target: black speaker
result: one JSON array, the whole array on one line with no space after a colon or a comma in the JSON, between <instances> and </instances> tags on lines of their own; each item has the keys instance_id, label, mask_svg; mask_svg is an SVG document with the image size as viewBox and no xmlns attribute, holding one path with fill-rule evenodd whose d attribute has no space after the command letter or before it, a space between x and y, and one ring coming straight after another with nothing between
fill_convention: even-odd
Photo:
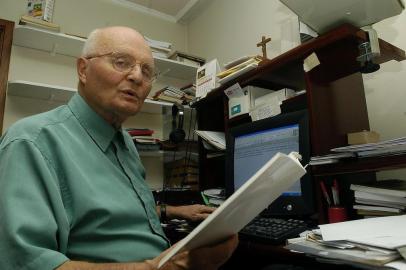
<instances>
[{"instance_id":1,"label":"black speaker","mask_svg":"<svg viewBox=\"0 0 406 270\"><path fill-rule=\"evenodd\" d=\"M175 103L172 107L172 130L169 136L170 141L176 144L183 142L185 140L186 134L184 130L183 129L184 113L183 108L179 109L177 105ZM180 116L178 117L178 122L177 120L177 116Z\"/></svg>"}]
</instances>

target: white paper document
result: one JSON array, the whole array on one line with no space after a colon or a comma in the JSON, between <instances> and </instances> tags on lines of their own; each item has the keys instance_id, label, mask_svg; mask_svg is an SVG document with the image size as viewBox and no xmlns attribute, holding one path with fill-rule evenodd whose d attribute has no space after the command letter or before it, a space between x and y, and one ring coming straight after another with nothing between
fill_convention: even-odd
<instances>
[{"instance_id":1,"label":"white paper document","mask_svg":"<svg viewBox=\"0 0 406 270\"><path fill-rule=\"evenodd\" d=\"M159 263L159 268L173 256L179 252L185 250L190 250L220 242L237 233L264 209L277 198L278 198L283 191L287 189L302 176L307 172L297 159L298 154L293 152L288 155L279 153L274 156L262 167L243 185L206 219L201 223L186 237L179 242Z\"/></svg>"},{"instance_id":2,"label":"white paper document","mask_svg":"<svg viewBox=\"0 0 406 270\"><path fill-rule=\"evenodd\" d=\"M394 249L406 245L406 215L402 215L398 216L394 216L374 218L350 221L346 222L321 225L319 225L323 239L323 240L327 241L346 240L354 242L383 248Z\"/></svg>"}]
</instances>

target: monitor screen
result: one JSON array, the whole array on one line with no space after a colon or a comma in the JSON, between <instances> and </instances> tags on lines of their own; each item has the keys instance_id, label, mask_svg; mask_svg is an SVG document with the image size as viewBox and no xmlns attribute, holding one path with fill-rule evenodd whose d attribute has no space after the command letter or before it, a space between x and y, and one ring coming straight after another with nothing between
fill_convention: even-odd
<instances>
[{"instance_id":1,"label":"monitor screen","mask_svg":"<svg viewBox=\"0 0 406 270\"><path fill-rule=\"evenodd\" d=\"M282 115L247 124L231 129L227 141L227 147L228 151L227 156L227 193L230 195L241 186L259 169L278 152L280 152L288 154L293 151L299 152L302 156L302 164L308 163L309 157L309 138L308 119L306 111L301 111ZM270 206L267 212L276 216L281 215L292 215L299 216L311 214L314 210L313 195L313 186L311 178L307 174L287 190Z\"/></svg>"}]
</instances>

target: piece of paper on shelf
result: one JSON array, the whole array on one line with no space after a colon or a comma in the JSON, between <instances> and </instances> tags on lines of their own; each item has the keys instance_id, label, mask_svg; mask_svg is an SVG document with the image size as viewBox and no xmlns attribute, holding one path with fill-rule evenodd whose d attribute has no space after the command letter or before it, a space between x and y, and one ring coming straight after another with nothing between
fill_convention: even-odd
<instances>
[{"instance_id":1,"label":"piece of paper on shelf","mask_svg":"<svg viewBox=\"0 0 406 270\"><path fill-rule=\"evenodd\" d=\"M316 54L315 53L311 53L305 60L304 58L304 63L303 65L305 73L310 71L314 68L320 64L320 62Z\"/></svg>"}]
</instances>

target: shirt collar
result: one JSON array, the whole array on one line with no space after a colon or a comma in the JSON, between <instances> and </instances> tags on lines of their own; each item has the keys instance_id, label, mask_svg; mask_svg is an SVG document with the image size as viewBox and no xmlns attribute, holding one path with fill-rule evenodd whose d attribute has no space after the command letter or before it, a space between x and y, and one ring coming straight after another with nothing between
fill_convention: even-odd
<instances>
[{"instance_id":1,"label":"shirt collar","mask_svg":"<svg viewBox=\"0 0 406 270\"><path fill-rule=\"evenodd\" d=\"M68 106L74 115L85 130L93 140L97 144L101 150L105 152L108 147L116 135L118 139L122 141L124 145L128 148L125 142L122 128L117 130L92 109L80 95L77 92L71 99L68 104ZM119 133L118 136L115 134Z\"/></svg>"}]
</instances>

